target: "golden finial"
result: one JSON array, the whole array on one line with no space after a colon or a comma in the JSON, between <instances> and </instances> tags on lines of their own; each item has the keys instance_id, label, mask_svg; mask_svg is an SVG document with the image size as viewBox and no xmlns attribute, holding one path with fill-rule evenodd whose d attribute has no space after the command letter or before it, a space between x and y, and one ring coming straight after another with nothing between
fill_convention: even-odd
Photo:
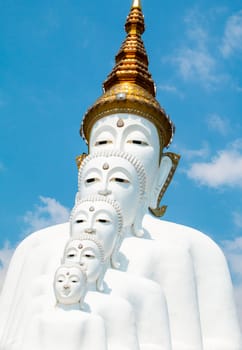
<instances>
[{"instance_id":1,"label":"golden finial","mask_svg":"<svg viewBox=\"0 0 242 350\"><path fill-rule=\"evenodd\" d=\"M131 8L136 8L134 7L142 9L141 2L141 0L133 0L133 3Z\"/></svg>"},{"instance_id":2,"label":"golden finial","mask_svg":"<svg viewBox=\"0 0 242 350\"><path fill-rule=\"evenodd\" d=\"M125 24L125 28L127 35L118 53L115 58L115 66L103 84L104 93L87 112L84 117L80 132L88 144L92 127L96 121L105 116L117 113L128 113L141 116L149 120L156 126L160 139L160 147L168 146L172 140L174 129L173 123L155 98L156 91L154 82L148 68L149 62L142 38L145 28L144 18L141 7L141 0L133 0L132 6Z\"/></svg>"}]
</instances>

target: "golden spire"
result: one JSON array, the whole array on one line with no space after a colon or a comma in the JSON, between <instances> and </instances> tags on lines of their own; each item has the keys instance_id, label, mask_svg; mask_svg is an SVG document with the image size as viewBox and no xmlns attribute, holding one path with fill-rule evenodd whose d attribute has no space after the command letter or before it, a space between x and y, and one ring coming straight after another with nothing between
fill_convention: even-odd
<instances>
[{"instance_id":1,"label":"golden spire","mask_svg":"<svg viewBox=\"0 0 242 350\"><path fill-rule=\"evenodd\" d=\"M125 24L125 28L127 35L115 59L115 66L103 84L104 93L87 112L84 117L81 129L81 134L88 143L92 127L96 121L105 116L120 113L127 113L141 116L152 122L157 128L160 139L161 150L165 146L169 145L172 139L174 130L173 124L164 110L155 98L155 85L148 68L148 57L142 39L142 35L145 30L144 16L142 12L140 0L133 0L131 8Z\"/></svg>"},{"instance_id":2,"label":"golden spire","mask_svg":"<svg viewBox=\"0 0 242 350\"><path fill-rule=\"evenodd\" d=\"M132 8L136 7L142 9L141 4L141 0L133 0Z\"/></svg>"},{"instance_id":3,"label":"golden spire","mask_svg":"<svg viewBox=\"0 0 242 350\"><path fill-rule=\"evenodd\" d=\"M136 84L142 87L148 91L155 97L155 87L151 75L148 70L148 58L141 36L145 30L144 17L141 10L140 1L134 0L132 7L126 21L125 28L127 36L118 53L116 56L116 64L114 68L103 85L105 91L109 90L113 85L124 82L128 82Z\"/></svg>"}]
</instances>

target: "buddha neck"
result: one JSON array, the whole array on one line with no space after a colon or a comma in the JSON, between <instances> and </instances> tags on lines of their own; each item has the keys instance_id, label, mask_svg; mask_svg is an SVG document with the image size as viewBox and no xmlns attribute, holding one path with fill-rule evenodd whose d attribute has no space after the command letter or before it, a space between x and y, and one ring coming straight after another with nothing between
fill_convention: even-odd
<instances>
[{"instance_id":1,"label":"buddha neck","mask_svg":"<svg viewBox=\"0 0 242 350\"><path fill-rule=\"evenodd\" d=\"M57 309L65 311L80 310L81 310L81 306L80 303L71 304L69 305L67 304L57 303L56 306Z\"/></svg>"}]
</instances>

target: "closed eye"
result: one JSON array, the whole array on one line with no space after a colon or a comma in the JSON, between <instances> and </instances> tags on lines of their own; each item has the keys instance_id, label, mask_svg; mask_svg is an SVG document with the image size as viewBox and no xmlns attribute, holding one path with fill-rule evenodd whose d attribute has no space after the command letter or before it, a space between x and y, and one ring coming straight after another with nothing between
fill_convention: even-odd
<instances>
[{"instance_id":1,"label":"closed eye","mask_svg":"<svg viewBox=\"0 0 242 350\"><path fill-rule=\"evenodd\" d=\"M139 145L148 146L149 144L147 142L140 140L128 140L127 143Z\"/></svg>"},{"instance_id":2,"label":"closed eye","mask_svg":"<svg viewBox=\"0 0 242 350\"><path fill-rule=\"evenodd\" d=\"M74 222L79 223L83 223L85 221L82 219L78 219Z\"/></svg>"},{"instance_id":3,"label":"closed eye","mask_svg":"<svg viewBox=\"0 0 242 350\"><path fill-rule=\"evenodd\" d=\"M124 183L130 183L130 181L126 179L115 177L113 178L112 178L109 180L113 182Z\"/></svg>"},{"instance_id":4,"label":"closed eye","mask_svg":"<svg viewBox=\"0 0 242 350\"><path fill-rule=\"evenodd\" d=\"M96 222L105 223L111 222L109 221L111 220L104 219L97 219Z\"/></svg>"},{"instance_id":5,"label":"closed eye","mask_svg":"<svg viewBox=\"0 0 242 350\"><path fill-rule=\"evenodd\" d=\"M99 181L99 179L97 178L88 178L90 179L86 179L85 182L89 184L92 183Z\"/></svg>"},{"instance_id":6,"label":"closed eye","mask_svg":"<svg viewBox=\"0 0 242 350\"><path fill-rule=\"evenodd\" d=\"M76 254L72 253L71 253L67 255L67 258L72 258L76 256Z\"/></svg>"},{"instance_id":7,"label":"closed eye","mask_svg":"<svg viewBox=\"0 0 242 350\"><path fill-rule=\"evenodd\" d=\"M99 140L101 141L97 141L95 144L95 146L105 145L108 144L112 144L112 141L110 140Z\"/></svg>"},{"instance_id":8,"label":"closed eye","mask_svg":"<svg viewBox=\"0 0 242 350\"><path fill-rule=\"evenodd\" d=\"M94 259L96 257L93 255L89 254L85 254L84 256L90 259Z\"/></svg>"}]
</instances>

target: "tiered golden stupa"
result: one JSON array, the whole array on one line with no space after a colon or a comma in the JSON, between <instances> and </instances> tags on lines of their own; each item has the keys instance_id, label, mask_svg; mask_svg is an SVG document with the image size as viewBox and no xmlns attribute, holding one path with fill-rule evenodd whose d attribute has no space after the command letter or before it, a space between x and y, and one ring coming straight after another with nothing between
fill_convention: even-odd
<instances>
[{"instance_id":1,"label":"tiered golden stupa","mask_svg":"<svg viewBox=\"0 0 242 350\"><path fill-rule=\"evenodd\" d=\"M80 133L88 144L91 130L95 122L105 116L120 113L128 113L141 116L152 122L157 128L159 135L161 148L168 147L172 140L174 131L174 126L169 117L156 99L156 91L154 82L148 68L149 63L147 54L141 37L145 30L144 17L142 11L140 0L133 0L130 12L126 21L125 28L127 35L115 59L116 63L112 71L103 84L104 93L85 114L81 127Z\"/></svg>"}]
</instances>

